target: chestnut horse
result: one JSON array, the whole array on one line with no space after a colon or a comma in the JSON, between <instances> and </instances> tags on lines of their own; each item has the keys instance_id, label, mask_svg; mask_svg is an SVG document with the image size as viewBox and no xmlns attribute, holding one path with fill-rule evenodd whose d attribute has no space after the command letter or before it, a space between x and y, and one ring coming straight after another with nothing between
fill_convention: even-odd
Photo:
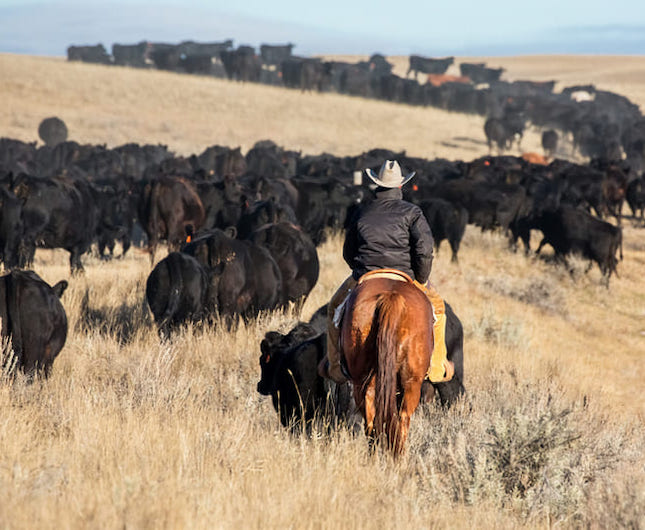
<instances>
[{"instance_id":1,"label":"chestnut horse","mask_svg":"<svg viewBox=\"0 0 645 530\"><path fill-rule=\"evenodd\" d=\"M370 441L384 440L396 456L402 452L408 435L410 419L419 404L422 384L430 364L430 356L433 348L432 315L431 305L424 293L411 282L376 276L361 282L351 294L346 303L340 334L340 346L354 390L355 401L365 420L365 430Z\"/></svg>"}]
</instances>

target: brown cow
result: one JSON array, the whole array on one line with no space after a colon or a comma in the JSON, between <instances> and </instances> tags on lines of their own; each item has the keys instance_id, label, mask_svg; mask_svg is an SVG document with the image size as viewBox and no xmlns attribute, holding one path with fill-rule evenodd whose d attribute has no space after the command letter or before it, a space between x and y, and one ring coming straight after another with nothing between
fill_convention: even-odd
<instances>
[{"instance_id":1,"label":"brown cow","mask_svg":"<svg viewBox=\"0 0 645 530\"><path fill-rule=\"evenodd\" d=\"M140 221L148 236L149 241L148 248L152 266L157 244L162 239L167 239L169 251L177 251L184 240L188 230L196 231L203 227L205 219L205 211L202 202L191 183L182 178L174 177L163 177L144 184L139 210Z\"/></svg>"},{"instance_id":2,"label":"brown cow","mask_svg":"<svg viewBox=\"0 0 645 530\"><path fill-rule=\"evenodd\" d=\"M470 78L465 76L459 76L440 74L428 74L427 79L428 83L434 86L440 86L446 83L452 82L456 83L471 84L472 82Z\"/></svg>"},{"instance_id":3,"label":"brown cow","mask_svg":"<svg viewBox=\"0 0 645 530\"><path fill-rule=\"evenodd\" d=\"M548 161L547 161L546 157L538 153L532 152L526 152L522 154L522 159L530 163L535 164L544 165L548 165Z\"/></svg>"}]
</instances>

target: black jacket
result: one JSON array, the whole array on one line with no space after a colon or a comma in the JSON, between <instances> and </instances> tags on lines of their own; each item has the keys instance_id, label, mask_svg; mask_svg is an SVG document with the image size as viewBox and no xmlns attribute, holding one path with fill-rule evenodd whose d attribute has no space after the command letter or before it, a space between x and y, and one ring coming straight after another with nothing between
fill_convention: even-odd
<instances>
[{"instance_id":1,"label":"black jacket","mask_svg":"<svg viewBox=\"0 0 645 530\"><path fill-rule=\"evenodd\" d=\"M402 191L398 188L387 189L379 188L376 193L376 199L359 210L350 221L347 229L343 252L343 257L352 270L355 280L368 271L386 268L401 270L423 284L427 281L430 273L433 259L433 239L430 227L420 208L413 204L402 200Z\"/></svg>"}]
</instances>

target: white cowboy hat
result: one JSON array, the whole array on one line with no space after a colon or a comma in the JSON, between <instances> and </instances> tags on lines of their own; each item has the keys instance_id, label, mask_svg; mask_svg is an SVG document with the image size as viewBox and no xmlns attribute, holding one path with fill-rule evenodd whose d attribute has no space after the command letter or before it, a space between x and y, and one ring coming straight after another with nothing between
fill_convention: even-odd
<instances>
[{"instance_id":1,"label":"white cowboy hat","mask_svg":"<svg viewBox=\"0 0 645 530\"><path fill-rule=\"evenodd\" d=\"M374 171L369 168L365 170L368 177L380 187L391 188L397 188L402 186L414 177L416 173L413 172L404 177L402 175L401 169L397 161L386 160L380 169L378 176Z\"/></svg>"}]
</instances>

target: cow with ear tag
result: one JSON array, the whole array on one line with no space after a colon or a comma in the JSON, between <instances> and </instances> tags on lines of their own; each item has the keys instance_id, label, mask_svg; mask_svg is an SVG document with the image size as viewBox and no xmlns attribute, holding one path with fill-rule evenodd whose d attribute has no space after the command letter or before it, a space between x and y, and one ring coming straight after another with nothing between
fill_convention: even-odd
<instances>
[{"instance_id":1,"label":"cow with ear tag","mask_svg":"<svg viewBox=\"0 0 645 530\"><path fill-rule=\"evenodd\" d=\"M184 246L183 252L195 258L206 270L209 276L209 298L217 308L218 313L229 321L238 315L247 318L255 317L260 311L273 309L279 307L282 301L282 277L279 267L267 249L250 241L236 239L237 231L233 226L226 230L214 229L195 236L192 241Z\"/></svg>"}]
</instances>

